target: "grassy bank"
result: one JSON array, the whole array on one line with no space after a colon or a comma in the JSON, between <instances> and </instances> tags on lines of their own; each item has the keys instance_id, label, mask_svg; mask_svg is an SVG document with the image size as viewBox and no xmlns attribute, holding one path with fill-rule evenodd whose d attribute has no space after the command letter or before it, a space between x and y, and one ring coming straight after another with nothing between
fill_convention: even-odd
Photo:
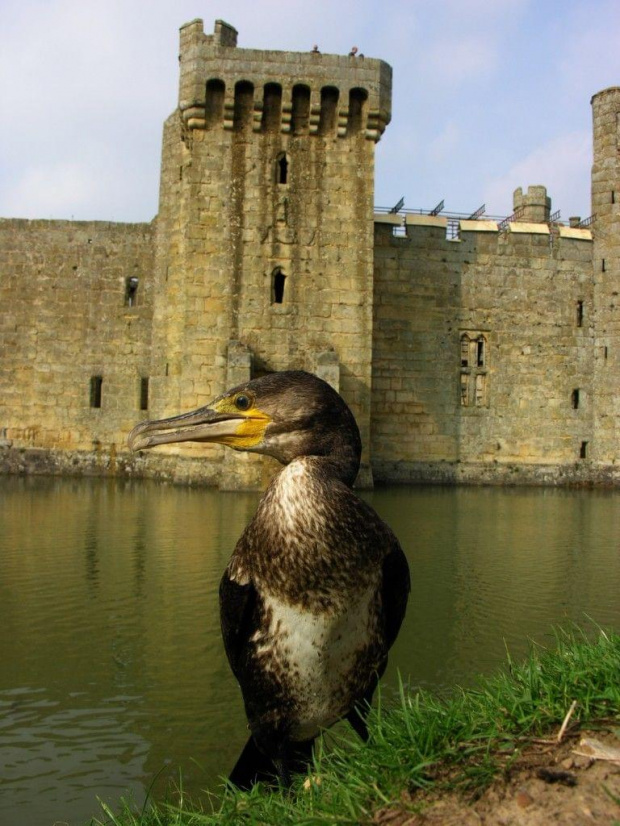
<instances>
[{"instance_id":1,"label":"grassy bank","mask_svg":"<svg viewBox=\"0 0 620 826\"><path fill-rule=\"evenodd\" d=\"M371 714L371 740L366 746L352 736L344 742L330 743L317 756L311 779L300 777L292 792L267 791L260 786L248 794L228 792L215 812L189 810L183 807L151 807L139 813L128 806L124 812L95 821L116 826L196 826L232 824L350 824L371 822L377 809L402 799L402 793L425 788L457 788L472 792L481 790L508 767L530 739L556 733L574 702L570 726L589 724L601 720L620 722L620 635L600 632L591 640L580 634L560 634L554 650L534 650L527 662L517 665L509 660L505 669L493 678L482 680L475 690L457 691L443 699L429 693L401 690L400 703L389 708L381 706Z\"/></svg>"}]
</instances>

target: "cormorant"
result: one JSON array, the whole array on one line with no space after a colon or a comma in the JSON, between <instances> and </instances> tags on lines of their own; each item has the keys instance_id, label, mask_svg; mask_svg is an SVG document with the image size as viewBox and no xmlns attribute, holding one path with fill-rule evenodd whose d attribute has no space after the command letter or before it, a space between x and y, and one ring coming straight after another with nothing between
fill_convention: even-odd
<instances>
[{"instance_id":1,"label":"cormorant","mask_svg":"<svg viewBox=\"0 0 620 826\"><path fill-rule=\"evenodd\" d=\"M398 634L405 612L410 586L407 561L395 535L370 506L355 495L352 489L360 464L361 442L358 427L348 406L330 385L313 375L299 370L269 374L234 387L205 407L173 418L139 423L128 437L133 451L179 441L217 442L239 450L263 453L276 458L285 466L272 480L236 546L220 585L221 622L224 644L231 668L241 687L251 735L229 779L237 786L248 790L256 781L278 778L288 786L292 772L305 770L311 758L312 744L320 731L345 717L364 740L368 738L365 717L378 680L386 668L388 651Z\"/></svg>"}]
</instances>

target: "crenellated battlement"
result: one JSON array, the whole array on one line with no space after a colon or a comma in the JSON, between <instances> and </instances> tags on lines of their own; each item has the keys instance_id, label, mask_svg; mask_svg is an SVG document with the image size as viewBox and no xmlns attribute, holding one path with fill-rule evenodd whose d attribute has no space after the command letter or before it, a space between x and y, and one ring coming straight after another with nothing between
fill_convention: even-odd
<instances>
[{"instance_id":1,"label":"crenellated battlement","mask_svg":"<svg viewBox=\"0 0 620 826\"><path fill-rule=\"evenodd\" d=\"M529 186L525 194L520 186L513 192L513 204L515 221L522 221L528 223L544 223L549 220L551 213L551 198L547 196L546 186L538 185Z\"/></svg>"},{"instance_id":2,"label":"crenellated battlement","mask_svg":"<svg viewBox=\"0 0 620 826\"><path fill-rule=\"evenodd\" d=\"M374 213L375 231L380 233L383 239L392 236L403 241L416 239L433 240L453 245L467 240L468 236L479 234L486 234L501 238L509 238L513 236L547 236L553 239L569 239L573 241L593 242L592 232L589 228L542 221L526 220L522 217L513 220L473 219L462 219L445 216L420 213L396 214Z\"/></svg>"},{"instance_id":3,"label":"crenellated battlement","mask_svg":"<svg viewBox=\"0 0 620 826\"><path fill-rule=\"evenodd\" d=\"M179 109L187 129L234 129L250 128L254 132L280 132L286 134L345 138L363 133L368 140L378 141L391 117L391 67L383 61L354 55L344 56L323 54L318 51L299 53L237 48L237 30L222 21L216 21L214 35L205 35L202 20L195 20L180 28L180 76Z\"/></svg>"}]
</instances>

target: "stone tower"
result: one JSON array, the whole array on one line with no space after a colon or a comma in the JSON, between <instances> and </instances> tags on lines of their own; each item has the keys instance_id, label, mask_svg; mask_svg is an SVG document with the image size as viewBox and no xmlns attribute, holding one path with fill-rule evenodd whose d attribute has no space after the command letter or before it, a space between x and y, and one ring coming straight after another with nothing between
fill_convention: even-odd
<instances>
[{"instance_id":1,"label":"stone tower","mask_svg":"<svg viewBox=\"0 0 620 826\"><path fill-rule=\"evenodd\" d=\"M612 87L601 91L592 97L593 123L592 211L594 217L594 244L593 259L595 330L594 388L595 437L591 455L596 464L613 465L618 453L620 434L620 292L620 87Z\"/></svg>"},{"instance_id":2,"label":"stone tower","mask_svg":"<svg viewBox=\"0 0 620 826\"><path fill-rule=\"evenodd\" d=\"M513 194L513 209L518 215L517 220L522 222L543 223L548 221L551 213L551 200L547 195L546 187L539 185L528 186L527 193L523 193L522 187L517 188Z\"/></svg>"},{"instance_id":3,"label":"stone tower","mask_svg":"<svg viewBox=\"0 0 620 826\"><path fill-rule=\"evenodd\" d=\"M216 20L214 35L205 35L201 19L181 27L179 106L165 123L157 235L152 377L152 413L159 417L200 406L232 384L267 371L304 368L323 376L341 391L357 418L365 446L369 444L372 340L374 148L391 116L391 69L385 62L360 56L325 55L317 50L295 53L238 48L235 28ZM249 458L232 464L230 487L254 484L258 464ZM212 456L214 448L178 446L174 450ZM369 478L369 456L363 460Z\"/></svg>"}]
</instances>

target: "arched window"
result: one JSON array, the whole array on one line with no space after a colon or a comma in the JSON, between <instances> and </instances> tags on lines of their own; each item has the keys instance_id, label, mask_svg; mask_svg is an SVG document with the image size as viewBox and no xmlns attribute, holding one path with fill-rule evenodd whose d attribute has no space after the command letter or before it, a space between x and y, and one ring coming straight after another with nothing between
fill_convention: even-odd
<instances>
[{"instance_id":1,"label":"arched window","mask_svg":"<svg viewBox=\"0 0 620 826\"><path fill-rule=\"evenodd\" d=\"M476 351L475 352L475 363L477 367L484 367L486 355L485 340L484 336L479 336L475 342Z\"/></svg>"},{"instance_id":2,"label":"arched window","mask_svg":"<svg viewBox=\"0 0 620 826\"><path fill-rule=\"evenodd\" d=\"M272 278L272 304L282 304L283 302L286 277L281 268L276 268L273 273Z\"/></svg>"}]
</instances>

